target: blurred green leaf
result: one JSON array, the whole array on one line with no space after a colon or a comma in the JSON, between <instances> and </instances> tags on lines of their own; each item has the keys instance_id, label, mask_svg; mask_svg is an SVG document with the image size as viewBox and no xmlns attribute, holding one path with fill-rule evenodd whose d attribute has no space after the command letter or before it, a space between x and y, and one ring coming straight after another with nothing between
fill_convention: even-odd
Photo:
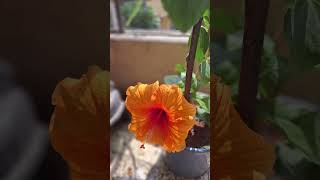
<instances>
[{"instance_id":1,"label":"blurred green leaf","mask_svg":"<svg viewBox=\"0 0 320 180\"><path fill-rule=\"evenodd\" d=\"M196 74L194 73L192 73L192 78L191 91L194 91L192 90L196 91L198 88L198 81L196 77ZM180 78L181 78L183 82L185 82L186 74L186 72L181 72L180 74Z\"/></svg>"},{"instance_id":2,"label":"blurred green leaf","mask_svg":"<svg viewBox=\"0 0 320 180\"><path fill-rule=\"evenodd\" d=\"M164 8L168 13L168 14L172 21L175 26L176 27L183 32L185 32L189 30L202 16L206 9L208 9L210 4L209 5L209 0L162 0L162 3Z\"/></svg>"},{"instance_id":3,"label":"blurred green leaf","mask_svg":"<svg viewBox=\"0 0 320 180\"><path fill-rule=\"evenodd\" d=\"M195 100L196 101L198 105L197 108L197 117L202 120L206 122L206 123L210 128L210 96L204 93L197 92Z\"/></svg>"},{"instance_id":4,"label":"blurred green leaf","mask_svg":"<svg viewBox=\"0 0 320 180\"><path fill-rule=\"evenodd\" d=\"M231 16L226 15L223 9L214 8L212 12L211 11L213 19L213 23L212 27L213 27L226 33L231 33L235 31L236 29L236 27L235 18Z\"/></svg>"},{"instance_id":5,"label":"blurred green leaf","mask_svg":"<svg viewBox=\"0 0 320 180\"><path fill-rule=\"evenodd\" d=\"M241 49L242 47L243 35L243 31L238 31L231 34L228 34L227 36L226 45L226 49L229 50Z\"/></svg>"},{"instance_id":6,"label":"blurred green leaf","mask_svg":"<svg viewBox=\"0 0 320 180\"><path fill-rule=\"evenodd\" d=\"M191 87L190 91L191 97L191 99L195 99L196 98L196 94L199 88L199 84L195 73L193 73L192 76ZM184 71L180 73L178 77L179 77L180 81L176 83L182 90L184 93L185 89L185 84L186 72Z\"/></svg>"},{"instance_id":7,"label":"blurred green leaf","mask_svg":"<svg viewBox=\"0 0 320 180\"><path fill-rule=\"evenodd\" d=\"M273 40L268 36L264 36L264 47L263 45L264 49L264 53L269 56L273 56L275 55L274 52L275 54L274 50L275 44Z\"/></svg>"},{"instance_id":8,"label":"blurred green leaf","mask_svg":"<svg viewBox=\"0 0 320 180\"><path fill-rule=\"evenodd\" d=\"M306 159L310 162L320 165L319 142L319 137L318 130L320 127L320 115L318 112L314 112L301 107L296 107L292 105L280 103L276 103L275 110L275 119L271 120L273 123L278 124L281 130L285 132L287 137L292 145L295 145L291 148L297 148L301 150L305 155ZM282 122L286 123L282 125L279 125L279 118ZM291 130L291 133L287 132Z\"/></svg>"},{"instance_id":9,"label":"blurred green leaf","mask_svg":"<svg viewBox=\"0 0 320 180\"><path fill-rule=\"evenodd\" d=\"M125 24L125 26L129 27L133 19L136 17L142 6L143 2L142 0L136 0L134 7L132 11Z\"/></svg>"},{"instance_id":10,"label":"blurred green leaf","mask_svg":"<svg viewBox=\"0 0 320 180\"><path fill-rule=\"evenodd\" d=\"M197 118L203 121L210 127L210 113L207 113L206 110L198 106L197 109Z\"/></svg>"},{"instance_id":11,"label":"blurred green leaf","mask_svg":"<svg viewBox=\"0 0 320 180\"><path fill-rule=\"evenodd\" d=\"M181 78L177 75L166 75L164 78L164 82L167 84L178 84L181 80Z\"/></svg>"},{"instance_id":12,"label":"blurred green leaf","mask_svg":"<svg viewBox=\"0 0 320 180\"><path fill-rule=\"evenodd\" d=\"M320 63L320 4L320 0L295 0L291 7L288 10L285 16L284 21L284 28L289 44L291 53L291 57L290 62L288 68L291 74L303 73L313 68L315 65Z\"/></svg>"},{"instance_id":13,"label":"blurred green leaf","mask_svg":"<svg viewBox=\"0 0 320 180\"><path fill-rule=\"evenodd\" d=\"M261 61L259 77L258 93L261 98L273 98L277 95L279 88L279 82L280 76L279 71L280 73L280 68L277 57L271 54L270 56L263 56Z\"/></svg>"},{"instance_id":14,"label":"blurred green leaf","mask_svg":"<svg viewBox=\"0 0 320 180\"><path fill-rule=\"evenodd\" d=\"M200 99L196 99L197 102L202 109L207 113L209 113L209 110L206 106L205 102Z\"/></svg>"},{"instance_id":15,"label":"blurred green leaf","mask_svg":"<svg viewBox=\"0 0 320 180\"><path fill-rule=\"evenodd\" d=\"M160 20L155 14L151 6L146 5L146 6L142 8L143 5L142 0L138 0L136 1L130 1L124 2L124 3L121 7L121 13L123 16L125 21L125 26L128 27L133 28L152 29L157 28L160 24Z\"/></svg>"},{"instance_id":16,"label":"blurred green leaf","mask_svg":"<svg viewBox=\"0 0 320 180\"><path fill-rule=\"evenodd\" d=\"M300 149L307 155L311 155L312 154L312 150L310 146L304 133L301 128L300 128L292 122L290 121L278 118L276 122L279 127L284 131L287 136L289 141L295 145Z\"/></svg>"},{"instance_id":17,"label":"blurred green leaf","mask_svg":"<svg viewBox=\"0 0 320 180\"><path fill-rule=\"evenodd\" d=\"M210 17L210 10L208 9L204 11L203 16L205 19L209 20ZM211 21L209 21L209 22L210 22Z\"/></svg>"},{"instance_id":18,"label":"blurred green leaf","mask_svg":"<svg viewBox=\"0 0 320 180\"><path fill-rule=\"evenodd\" d=\"M290 148L287 144L283 143L278 143L277 145L278 149L279 157L281 161L285 164L287 168L293 172L293 168L298 165L298 164L302 162L302 160L306 158L306 156L299 150L294 148Z\"/></svg>"},{"instance_id":19,"label":"blurred green leaf","mask_svg":"<svg viewBox=\"0 0 320 180\"><path fill-rule=\"evenodd\" d=\"M311 147L313 152L317 152L316 137L316 132L314 131L318 131L314 128L315 126L317 121L320 121L319 116L317 112L307 111L305 112L300 114L299 117L296 118L292 120L295 124L301 128L305 135Z\"/></svg>"},{"instance_id":20,"label":"blurred green leaf","mask_svg":"<svg viewBox=\"0 0 320 180\"><path fill-rule=\"evenodd\" d=\"M185 71L185 69L184 65L180 64L176 64L175 67L176 72L180 73Z\"/></svg>"},{"instance_id":21,"label":"blurred green leaf","mask_svg":"<svg viewBox=\"0 0 320 180\"><path fill-rule=\"evenodd\" d=\"M205 55L208 49L209 45L209 34L203 26L202 26L200 30L198 42L196 52L196 58L197 62L201 63L201 62L205 60Z\"/></svg>"},{"instance_id":22,"label":"blurred green leaf","mask_svg":"<svg viewBox=\"0 0 320 180\"><path fill-rule=\"evenodd\" d=\"M209 61L205 60L207 61L203 61L199 66L199 71L201 79L206 83L209 83L210 81L210 66Z\"/></svg>"},{"instance_id":23,"label":"blurred green leaf","mask_svg":"<svg viewBox=\"0 0 320 180\"><path fill-rule=\"evenodd\" d=\"M279 118L291 121L295 119L297 119L302 116L300 115L307 113L305 112L309 112L307 110L303 108L299 108L295 107L292 105L291 106L287 103L286 103L275 101L274 112L275 110L275 115Z\"/></svg>"},{"instance_id":24,"label":"blurred green leaf","mask_svg":"<svg viewBox=\"0 0 320 180\"><path fill-rule=\"evenodd\" d=\"M285 30L290 41L297 49L303 48L307 47L313 53L320 53L320 33L319 35L320 29L320 0L295 0L295 1L292 7L288 9L287 13L285 17Z\"/></svg>"},{"instance_id":25,"label":"blurred green leaf","mask_svg":"<svg viewBox=\"0 0 320 180\"><path fill-rule=\"evenodd\" d=\"M207 32L211 31L210 30L210 12L208 8L204 13L203 16L203 23L202 23Z\"/></svg>"}]
</instances>

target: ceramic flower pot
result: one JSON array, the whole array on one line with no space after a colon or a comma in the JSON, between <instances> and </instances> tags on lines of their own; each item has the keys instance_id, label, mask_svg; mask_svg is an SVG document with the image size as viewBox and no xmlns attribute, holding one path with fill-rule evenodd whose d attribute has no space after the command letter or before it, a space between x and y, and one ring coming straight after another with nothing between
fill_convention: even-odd
<instances>
[{"instance_id":1,"label":"ceramic flower pot","mask_svg":"<svg viewBox=\"0 0 320 180\"><path fill-rule=\"evenodd\" d=\"M193 178L198 177L202 175L207 172L210 168L210 149L204 148L189 148L189 147L184 150L180 152L176 153L168 153L166 157L166 163L168 167L175 175L189 178Z\"/></svg>"},{"instance_id":2,"label":"ceramic flower pot","mask_svg":"<svg viewBox=\"0 0 320 180\"><path fill-rule=\"evenodd\" d=\"M121 117L124 111L125 107L124 103L118 90L116 89L113 81L110 81L110 126L113 126Z\"/></svg>"}]
</instances>

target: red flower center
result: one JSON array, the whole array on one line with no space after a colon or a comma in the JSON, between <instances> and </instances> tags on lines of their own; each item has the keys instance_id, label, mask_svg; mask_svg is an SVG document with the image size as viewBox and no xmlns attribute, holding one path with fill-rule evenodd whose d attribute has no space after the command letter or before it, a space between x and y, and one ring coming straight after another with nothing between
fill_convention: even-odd
<instances>
[{"instance_id":1,"label":"red flower center","mask_svg":"<svg viewBox=\"0 0 320 180\"><path fill-rule=\"evenodd\" d=\"M150 120L154 123L152 124L159 126L157 127L165 128L167 127L169 119L169 116L167 112L162 108L158 107L153 107L155 108L151 108L149 112L149 116Z\"/></svg>"}]
</instances>

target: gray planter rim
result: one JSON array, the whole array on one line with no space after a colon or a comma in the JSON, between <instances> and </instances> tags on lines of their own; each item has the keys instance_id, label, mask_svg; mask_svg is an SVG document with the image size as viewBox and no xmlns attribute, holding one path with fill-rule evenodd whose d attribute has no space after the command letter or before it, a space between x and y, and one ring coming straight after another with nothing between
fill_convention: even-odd
<instances>
[{"instance_id":1,"label":"gray planter rim","mask_svg":"<svg viewBox=\"0 0 320 180\"><path fill-rule=\"evenodd\" d=\"M202 147L198 148L191 147L187 147L184 149L191 152L200 153L205 153L210 152L210 145L209 148Z\"/></svg>"}]
</instances>

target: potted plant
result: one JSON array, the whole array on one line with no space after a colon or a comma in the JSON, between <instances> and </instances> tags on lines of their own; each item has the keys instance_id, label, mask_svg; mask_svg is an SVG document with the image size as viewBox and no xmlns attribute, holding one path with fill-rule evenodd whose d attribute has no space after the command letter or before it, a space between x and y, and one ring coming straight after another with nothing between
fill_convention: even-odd
<instances>
[{"instance_id":1,"label":"potted plant","mask_svg":"<svg viewBox=\"0 0 320 180\"><path fill-rule=\"evenodd\" d=\"M174 153L167 153L166 159L166 163L169 169L177 175L187 177L199 177L209 170L210 166L210 95L206 93L201 92L202 88L210 88L210 55L208 51L208 47L197 48L193 43L197 43L195 39L200 35L200 42L207 41L209 42L209 36L207 35L209 27L205 27L207 23L200 20L194 27L192 33L189 55L187 59L187 68L180 64L176 64L176 70L179 75L171 75L165 76L164 80L166 84L177 84L184 92L185 97L193 104L195 104L197 108L196 119L196 123L189 132L186 141L186 147L183 151ZM189 58L195 58L195 56L198 63L198 73L193 73L193 62ZM205 20L203 21L209 21L207 16L204 16ZM187 78L187 74L189 74L192 78ZM199 55L201 52L203 56Z\"/></svg>"},{"instance_id":2,"label":"potted plant","mask_svg":"<svg viewBox=\"0 0 320 180\"><path fill-rule=\"evenodd\" d=\"M188 8L188 4L193 3L189 1L184 4L179 4L185 11L184 17L189 17L190 22L195 22L188 43L190 49L186 59L186 67L178 63L175 68L178 75L169 75L164 78L165 83L170 84L177 84L184 92L185 98L191 103L196 105L196 123L189 132L186 141L186 147L183 151L172 153L167 153L165 161L169 169L177 175L187 177L198 177L207 172L210 168L210 95L200 91L210 87L210 53L209 49L210 39L209 33L210 29L210 20L208 5L206 1L199 1L198 4L193 6L197 12L200 20L194 19L187 14L193 10ZM179 12L175 12L173 8L168 5L168 1L162 1L164 6L176 27L183 31L188 23L184 21L179 19ZM195 60L197 63L198 68L198 73L193 73L194 65Z\"/></svg>"},{"instance_id":3,"label":"potted plant","mask_svg":"<svg viewBox=\"0 0 320 180\"><path fill-rule=\"evenodd\" d=\"M142 142L149 142L162 145L168 153L165 160L169 169L179 176L190 177L198 177L208 171L210 166L209 159L210 161L210 95L205 93L201 92L202 88L210 88L210 64L209 41L209 29L210 23L208 6L207 1L202 1L202 7L198 7L198 19L195 19L195 24L192 29L192 32L189 39L189 53L186 59L186 67L181 64L176 64L176 70L179 75L169 75L164 78L165 85L159 85L156 83L151 85L139 84L128 88L127 93L126 106L132 116L132 120L129 126L129 130L136 134L136 138ZM146 119L154 123L160 115L151 118L140 113L137 109L152 109L156 102L147 102L149 98L146 88L154 94L155 98L161 98L155 89L167 86L170 88L170 85L179 87L184 94L183 95L189 106L193 106L195 110L194 123L190 123L191 121L185 120L184 123L187 124L189 129L180 135L185 137L180 144L184 144L182 148L168 148L168 144L165 143L162 136L166 136L166 133L159 133L161 137L159 141L152 135L158 132L152 128L159 128L155 125L148 126L147 122L141 124L142 119ZM165 9L171 14L177 12L170 8L167 1L162 1ZM189 29L184 23L180 22L175 25L180 26L180 30L185 31ZM169 108L161 104L165 115L162 116L170 116L170 112ZM195 60L197 61L198 73L193 73ZM154 110L145 110L145 114L154 114ZM188 10L188 7L182 4L178 4L183 7ZM145 148L143 143L140 148ZM160 110L156 112L161 115ZM145 104L140 105L140 101ZM189 23L190 28L193 25ZM135 95L140 92L139 96ZM174 96L180 96L175 94ZM163 126L161 124L157 126Z\"/></svg>"}]
</instances>

